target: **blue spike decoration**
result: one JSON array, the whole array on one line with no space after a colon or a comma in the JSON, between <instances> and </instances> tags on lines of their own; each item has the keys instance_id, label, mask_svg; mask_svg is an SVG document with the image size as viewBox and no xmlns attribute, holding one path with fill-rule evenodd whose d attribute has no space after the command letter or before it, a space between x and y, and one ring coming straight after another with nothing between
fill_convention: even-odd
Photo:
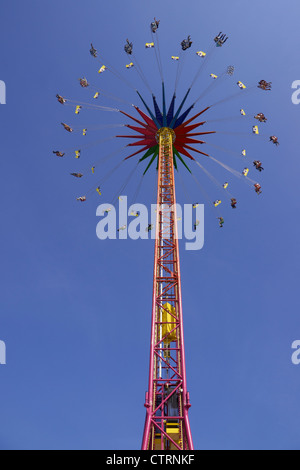
<instances>
[{"instance_id":1,"label":"blue spike decoration","mask_svg":"<svg viewBox=\"0 0 300 470\"><path fill-rule=\"evenodd\" d=\"M191 106L180 116L179 115L192 88L189 88L180 105L174 117L174 113L176 96L175 92L172 98L168 112L167 114L166 112L165 89L163 81L162 85L163 105L163 113L161 113L160 109L157 103L156 97L152 94L155 116L152 112L146 103L141 95L137 89L136 91L142 102L149 113L152 119L158 128L165 127L175 128L182 124L188 115L194 107L194 104Z\"/></svg>"},{"instance_id":2,"label":"blue spike decoration","mask_svg":"<svg viewBox=\"0 0 300 470\"><path fill-rule=\"evenodd\" d=\"M188 115L194 107L194 104L192 105L184 112L179 116L180 113L186 101L191 90L191 88L189 88L180 105L175 115L174 114L176 96L175 92L173 96L167 113L166 108L165 89L164 82L162 82L162 91L163 111L162 113L157 103L156 97L152 94L155 116L148 106L140 94L137 89L136 91L139 97L143 103L157 127L159 129L162 127L166 127L175 128L182 124L185 120ZM139 161L140 163L151 156L150 160L144 172L144 175L146 173L158 155L158 144L149 149ZM183 164L189 172L192 172L174 146L173 157L174 155L174 167L178 170L177 162L176 159L178 158Z\"/></svg>"},{"instance_id":3,"label":"blue spike decoration","mask_svg":"<svg viewBox=\"0 0 300 470\"><path fill-rule=\"evenodd\" d=\"M188 115L194 107L194 104L189 108L180 116L179 117L176 121L174 127L175 128L182 124L185 120Z\"/></svg>"},{"instance_id":4,"label":"blue spike decoration","mask_svg":"<svg viewBox=\"0 0 300 470\"><path fill-rule=\"evenodd\" d=\"M176 96L175 92L172 98L170 106L168 111L167 118L167 126L169 127L171 122L172 122L174 115L174 111Z\"/></svg>"},{"instance_id":5,"label":"blue spike decoration","mask_svg":"<svg viewBox=\"0 0 300 470\"><path fill-rule=\"evenodd\" d=\"M162 89L163 105L163 127L167 127L167 119L166 106L165 93L165 89L164 82L162 82Z\"/></svg>"},{"instance_id":6,"label":"blue spike decoration","mask_svg":"<svg viewBox=\"0 0 300 470\"><path fill-rule=\"evenodd\" d=\"M138 91L137 89L136 91L137 93L143 103L150 115L155 124L156 124L157 128L161 128L161 125L156 118L144 100Z\"/></svg>"},{"instance_id":7,"label":"blue spike decoration","mask_svg":"<svg viewBox=\"0 0 300 470\"><path fill-rule=\"evenodd\" d=\"M189 88L179 107L177 112L176 113L169 126L170 128L174 128L174 124L175 124L181 110L184 105L185 102L191 90L191 88Z\"/></svg>"},{"instance_id":8,"label":"blue spike decoration","mask_svg":"<svg viewBox=\"0 0 300 470\"><path fill-rule=\"evenodd\" d=\"M159 108L157 103L156 98L154 95L152 95L154 107L157 121L160 123L160 126L163 126L163 116Z\"/></svg>"}]
</instances>

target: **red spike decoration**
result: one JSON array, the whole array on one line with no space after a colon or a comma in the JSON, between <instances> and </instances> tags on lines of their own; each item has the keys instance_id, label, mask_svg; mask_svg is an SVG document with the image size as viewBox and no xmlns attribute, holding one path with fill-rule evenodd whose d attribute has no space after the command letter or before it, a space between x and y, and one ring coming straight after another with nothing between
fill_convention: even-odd
<instances>
[{"instance_id":1,"label":"red spike decoration","mask_svg":"<svg viewBox=\"0 0 300 470\"><path fill-rule=\"evenodd\" d=\"M202 155L209 156L208 154L200 151L186 144L205 144L204 140L191 139L195 136L201 136L215 133L216 131L192 133L192 131L200 126L204 125L206 121L200 122L187 126L198 117L208 110L211 107L207 107L184 123L173 130L175 138L173 143L174 147L178 152L194 161L194 159L186 149L188 149ZM156 136L158 130L156 125L153 120L142 111L138 107L134 106L137 111L143 119L145 123L120 110L121 113L138 123L144 127L138 127L127 124L125 126L141 135L127 135L129 136L119 135L115 137L125 138L140 139L140 141L128 144L129 147L134 146L144 146L141 150L130 155L125 159L128 159L156 145L157 145ZM142 135L144 138L141 139Z\"/></svg>"}]
</instances>

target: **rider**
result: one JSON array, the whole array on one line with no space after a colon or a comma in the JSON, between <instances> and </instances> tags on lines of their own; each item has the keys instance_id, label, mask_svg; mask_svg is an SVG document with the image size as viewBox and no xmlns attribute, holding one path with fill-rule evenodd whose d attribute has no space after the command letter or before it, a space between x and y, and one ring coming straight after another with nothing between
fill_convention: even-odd
<instances>
[{"instance_id":1,"label":"rider","mask_svg":"<svg viewBox=\"0 0 300 470\"><path fill-rule=\"evenodd\" d=\"M131 44L128 39L126 39L126 43L124 47L125 52L130 55L132 54L133 49L133 45L132 41Z\"/></svg>"},{"instance_id":2,"label":"rider","mask_svg":"<svg viewBox=\"0 0 300 470\"><path fill-rule=\"evenodd\" d=\"M265 169L262 167L262 163L259 161L254 161L253 164L256 168L257 170L261 172L261 171Z\"/></svg>"},{"instance_id":3,"label":"rider","mask_svg":"<svg viewBox=\"0 0 300 470\"><path fill-rule=\"evenodd\" d=\"M197 227L200 223L199 219L198 221L197 219L194 224L194 229L195 231Z\"/></svg>"},{"instance_id":4,"label":"rider","mask_svg":"<svg viewBox=\"0 0 300 470\"><path fill-rule=\"evenodd\" d=\"M53 151L53 155L54 154L59 157L62 157L66 154L59 151Z\"/></svg>"},{"instance_id":5,"label":"rider","mask_svg":"<svg viewBox=\"0 0 300 470\"><path fill-rule=\"evenodd\" d=\"M236 208L237 200L235 198L231 198L231 206L232 208Z\"/></svg>"},{"instance_id":6,"label":"rider","mask_svg":"<svg viewBox=\"0 0 300 470\"><path fill-rule=\"evenodd\" d=\"M71 127L64 123L61 123L63 127L64 127L66 131L71 132L73 132L73 129Z\"/></svg>"},{"instance_id":7,"label":"rider","mask_svg":"<svg viewBox=\"0 0 300 470\"><path fill-rule=\"evenodd\" d=\"M222 32L220 32L214 39L215 42L217 47L221 47L228 39L228 37L226 37L226 34L222 34Z\"/></svg>"},{"instance_id":8,"label":"rider","mask_svg":"<svg viewBox=\"0 0 300 470\"><path fill-rule=\"evenodd\" d=\"M156 20L156 18L154 18L154 20L151 24L150 26L152 33L155 33L157 30L159 26L160 22L160 20Z\"/></svg>"},{"instance_id":9,"label":"rider","mask_svg":"<svg viewBox=\"0 0 300 470\"><path fill-rule=\"evenodd\" d=\"M89 86L89 84L86 78L84 77L85 78L81 78L79 79L80 85L84 88L85 88Z\"/></svg>"},{"instance_id":10,"label":"rider","mask_svg":"<svg viewBox=\"0 0 300 470\"><path fill-rule=\"evenodd\" d=\"M189 35L187 39L184 39L181 43L182 50L184 51L191 47L192 43L190 35Z\"/></svg>"},{"instance_id":11,"label":"rider","mask_svg":"<svg viewBox=\"0 0 300 470\"><path fill-rule=\"evenodd\" d=\"M222 217L217 217L217 218L219 221L219 225L222 229L224 222L224 218Z\"/></svg>"},{"instance_id":12,"label":"rider","mask_svg":"<svg viewBox=\"0 0 300 470\"><path fill-rule=\"evenodd\" d=\"M91 44L90 54L95 58L97 58L97 51L93 46L93 44Z\"/></svg>"},{"instance_id":13,"label":"rider","mask_svg":"<svg viewBox=\"0 0 300 470\"><path fill-rule=\"evenodd\" d=\"M266 82L265 80L261 80L258 84L258 88L263 89L261 90L266 90L270 91L271 90L272 82Z\"/></svg>"},{"instance_id":14,"label":"rider","mask_svg":"<svg viewBox=\"0 0 300 470\"><path fill-rule=\"evenodd\" d=\"M65 99L61 96L58 94L57 93L56 97L59 103L64 104L66 103L66 99Z\"/></svg>"},{"instance_id":15,"label":"rider","mask_svg":"<svg viewBox=\"0 0 300 470\"><path fill-rule=\"evenodd\" d=\"M257 183L255 184L254 185L255 191L257 194L261 194L262 193L261 189L261 185Z\"/></svg>"},{"instance_id":16,"label":"rider","mask_svg":"<svg viewBox=\"0 0 300 470\"><path fill-rule=\"evenodd\" d=\"M268 120L267 119L263 113L259 113L255 116L253 117L258 120L260 121L258 122L262 122L264 123Z\"/></svg>"},{"instance_id":17,"label":"rider","mask_svg":"<svg viewBox=\"0 0 300 470\"><path fill-rule=\"evenodd\" d=\"M277 146L279 145L278 138L279 137L274 136L270 136L270 141L271 141Z\"/></svg>"}]
</instances>

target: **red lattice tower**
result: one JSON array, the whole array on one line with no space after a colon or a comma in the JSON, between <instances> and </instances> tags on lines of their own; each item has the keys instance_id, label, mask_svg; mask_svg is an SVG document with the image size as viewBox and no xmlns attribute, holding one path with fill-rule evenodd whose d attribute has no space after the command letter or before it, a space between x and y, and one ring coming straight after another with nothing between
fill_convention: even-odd
<instances>
[{"instance_id":1,"label":"red lattice tower","mask_svg":"<svg viewBox=\"0 0 300 470\"><path fill-rule=\"evenodd\" d=\"M149 388L146 394L146 405L147 410L142 448L144 450L193 450L193 445L188 415L190 405L186 382L186 374L181 293L181 286L176 207L173 155L173 142L175 138L175 132L169 128L161 128L157 133L159 146L157 209L153 296L149 382Z\"/></svg>"}]
</instances>

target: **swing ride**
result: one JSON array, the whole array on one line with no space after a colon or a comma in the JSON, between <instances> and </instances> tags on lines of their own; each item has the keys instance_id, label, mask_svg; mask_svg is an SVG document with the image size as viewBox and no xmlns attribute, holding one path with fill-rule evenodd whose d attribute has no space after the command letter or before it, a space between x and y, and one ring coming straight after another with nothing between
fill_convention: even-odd
<instances>
[{"instance_id":1,"label":"swing ride","mask_svg":"<svg viewBox=\"0 0 300 470\"><path fill-rule=\"evenodd\" d=\"M181 290L181 283L176 206L175 177L179 171L180 163L202 189L194 173L196 167L224 193L224 200L228 200L232 210L237 208L237 199L231 192L231 178L238 178L246 183L258 195L262 194L261 184L255 179L249 177L250 165L246 163L248 152L244 149L235 156L239 159L239 169L233 168L209 152L210 147L219 148L213 142L213 137L219 133L213 126L219 119L213 120L206 118L218 105L257 88L265 92L271 90L271 83L263 80L251 86L238 80L234 85L236 93L197 110L197 104L222 81L233 76L235 71L234 66L228 66L222 74L210 73L211 82L191 104L187 105L191 92L199 78L205 71L211 56L227 44L228 36L221 32L211 40L211 47L196 52L197 72L181 101L176 105L178 84L184 55L188 54L194 43L189 35L178 46L178 54L169 57L178 65L175 80L175 89L167 106L166 91L159 42L160 21L155 19L150 25L151 40L145 43L145 49L153 49L161 79L161 104L152 92L147 79L136 57L134 43L127 38L123 48L127 58L124 70L135 70L151 93L151 103L131 84L131 80L108 62L92 43L90 53L93 60L101 62L98 74L111 73L131 88L144 109L129 102L135 112L134 116L127 110L99 105L102 96L127 104L126 100L91 84L86 77L79 78L79 84L88 94L91 89L90 101L80 102L57 94L56 98L61 105L74 107L76 116L89 109L116 114L126 120L126 124L107 124L82 127L61 123L66 131L73 134L80 133L84 138L94 131L122 128L129 132L106 138L101 143L113 139L129 142L119 150L101 159L101 165L111 158L116 160L117 166L93 185L93 189L75 199L86 204L95 191L102 197L107 179L123 164L139 155L137 167L147 162L143 175L147 173L155 162L157 173L157 207L156 218L150 351L149 380L145 403L146 415L142 445L142 450L194 450L188 414L191 405L187 386ZM259 123L249 125L249 135L255 138L263 137L259 125L266 126L267 119L262 112L248 117L247 108L237 110L237 120L255 119ZM97 179L99 162L92 162L87 170L70 171L70 175L77 180L85 179L88 174ZM209 204L215 212L219 227L224 228L225 218L219 211L225 209L223 199L211 198ZM220 182L205 167L208 160L217 165L231 177ZM73 156L79 161L87 152L88 144L71 149ZM264 169L260 160L254 159L252 170L259 177ZM58 158L66 158L70 152L66 149L52 151ZM268 140L278 147L278 138L272 134ZM155 229L150 223L145 229L149 232ZM129 184L132 172L122 189ZM223 147L222 152L231 152ZM193 209L200 204L194 202ZM131 213L135 218L139 213ZM123 153L122 159L116 156ZM127 227L121 226L119 231Z\"/></svg>"}]
</instances>

